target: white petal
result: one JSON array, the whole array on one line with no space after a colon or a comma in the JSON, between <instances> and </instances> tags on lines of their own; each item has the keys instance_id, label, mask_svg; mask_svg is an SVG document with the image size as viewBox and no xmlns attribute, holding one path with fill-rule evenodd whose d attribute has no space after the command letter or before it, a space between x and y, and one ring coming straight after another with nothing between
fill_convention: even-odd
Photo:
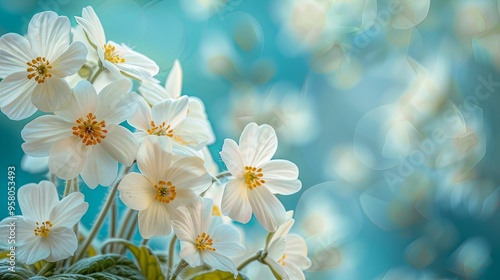
<instances>
[{"instance_id":1,"label":"white petal","mask_svg":"<svg viewBox=\"0 0 500 280\"><path fill-rule=\"evenodd\" d=\"M50 214L50 219L49 219L52 223L54 228L59 227L71 227L78 223L82 217L88 209L89 204L84 201L84 195L79 192L74 192L65 197L54 206Z\"/></svg>"},{"instance_id":2,"label":"white petal","mask_svg":"<svg viewBox=\"0 0 500 280\"><path fill-rule=\"evenodd\" d=\"M68 18L64 16L59 16L55 13L51 11L35 14L29 23L27 36L35 52L40 56L46 57L49 61L53 61L58 55L68 47L70 39L70 22Z\"/></svg>"},{"instance_id":3,"label":"white petal","mask_svg":"<svg viewBox=\"0 0 500 280\"><path fill-rule=\"evenodd\" d=\"M140 171L149 179L156 183L161 180L166 179L167 172L171 164L172 148L170 139L167 137L148 136L143 142L137 154L137 163Z\"/></svg>"},{"instance_id":4,"label":"white petal","mask_svg":"<svg viewBox=\"0 0 500 280\"><path fill-rule=\"evenodd\" d=\"M135 139L130 131L123 127L115 124L110 124L112 125L107 126L107 131L106 138L102 140L101 145L104 151L110 155L113 159L125 165L125 166L129 166L132 164L136 157L138 149L138 145Z\"/></svg>"},{"instance_id":5,"label":"white petal","mask_svg":"<svg viewBox=\"0 0 500 280\"><path fill-rule=\"evenodd\" d=\"M137 94L130 92L131 84L129 80L122 79L111 83L101 90L98 96L98 103L99 105L96 112L97 118L104 119L108 123L119 124L134 114L137 108Z\"/></svg>"},{"instance_id":6,"label":"white petal","mask_svg":"<svg viewBox=\"0 0 500 280\"><path fill-rule=\"evenodd\" d=\"M148 79L156 75L159 71L159 66L155 62L144 55L134 51L123 44L120 46L116 44L116 48L119 52L123 51L123 57L126 61L123 63L119 63L115 64L118 69L123 72L139 80L143 80Z\"/></svg>"},{"instance_id":7,"label":"white petal","mask_svg":"<svg viewBox=\"0 0 500 280\"><path fill-rule=\"evenodd\" d=\"M238 272L235 263L227 257L216 252L207 251L203 251L201 254L202 259L204 263L212 267L217 270L226 271L233 273L233 275L237 276Z\"/></svg>"},{"instance_id":8,"label":"white petal","mask_svg":"<svg viewBox=\"0 0 500 280\"><path fill-rule=\"evenodd\" d=\"M178 143L178 144L188 146L196 150L200 150L207 145L210 138L209 132L207 129L206 123L197 119L191 118L186 117L182 123L174 130L172 139Z\"/></svg>"},{"instance_id":9,"label":"white petal","mask_svg":"<svg viewBox=\"0 0 500 280\"><path fill-rule=\"evenodd\" d=\"M80 118L84 118L90 113L94 113L96 110L98 101L97 94L93 86L87 80L81 80L72 90L73 94L70 101L68 106L60 111L55 112L56 115L61 117L65 119L70 122L75 123Z\"/></svg>"},{"instance_id":10,"label":"white petal","mask_svg":"<svg viewBox=\"0 0 500 280\"><path fill-rule=\"evenodd\" d=\"M160 102L172 97L168 95L166 89L156 82L151 79L150 79L143 81L140 86L139 91L143 97L147 100L148 103L153 105Z\"/></svg>"},{"instance_id":11,"label":"white petal","mask_svg":"<svg viewBox=\"0 0 500 280\"><path fill-rule=\"evenodd\" d=\"M296 193L301 189L302 184L300 180L289 180L269 179L262 177L266 180L264 186L268 188L271 192L277 194L288 195Z\"/></svg>"},{"instance_id":12,"label":"white petal","mask_svg":"<svg viewBox=\"0 0 500 280\"><path fill-rule=\"evenodd\" d=\"M175 99L181 96L182 86L183 74L181 66L178 60L175 60L173 66L168 75L166 80L165 87L167 92L169 96Z\"/></svg>"},{"instance_id":13,"label":"white petal","mask_svg":"<svg viewBox=\"0 0 500 280\"><path fill-rule=\"evenodd\" d=\"M55 143L52 147L49 154L49 171L62 179L67 180L75 178L82 170L85 164L87 148L82 142L80 138L76 136L71 136L71 137L63 139Z\"/></svg>"},{"instance_id":14,"label":"white petal","mask_svg":"<svg viewBox=\"0 0 500 280\"><path fill-rule=\"evenodd\" d=\"M254 123L249 123L244 129L240 137L239 145L239 149L243 158L245 165L256 166L260 166L269 161L275 153L278 145L276 133L272 127L268 125L264 125L258 126Z\"/></svg>"},{"instance_id":15,"label":"white petal","mask_svg":"<svg viewBox=\"0 0 500 280\"><path fill-rule=\"evenodd\" d=\"M269 266L273 268L273 270L285 280L291 279L287 272L285 268L286 267L284 267L276 261L268 259L265 260L265 261Z\"/></svg>"},{"instance_id":16,"label":"white petal","mask_svg":"<svg viewBox=\"0 0 500 280\"><path fill-rule=\"evenodd\" d=\"M301 269L296 265L293 263L286 263L286 259L285 261L286 265L282 268L285 268L286 273L289 275L290 279L297 280L305 280L305 276ZM288 258L288 254L286 257Z\"/></svg>"},{"instance_id":17,"label":"white petal","mask_svg":"<svg viewBox=\"0 0 500 280\"><path fill-rule=\"evenodd\" d=\"M194 223L188 209L182 206L175 209L177 210L172 214L172 226L174 231L176 235L179 240L194 243L199 233L194 230Z\"/></svg>"},{"instance_id":18,"label":"white petal","mask_svg":"<svg viewBox=\"0 0 500 280\"><path fill-rule=\"evenodd\" d=\"M15 237L15 246L22 246L27 243L36 238L34 234L35 222L26 220L23 216L13 216L3 219L0 223L0 243L5 247L10 247L9 241L14 239L8 238L11 236ZM9 234L14 231L14 234Z\"/></svg>"},{"instance_id":19,"label":"white petal","mask_svg":"<svg viewBox=\"0 0 500 280\"><path fill-rule=\"evenodd\" d=\"M60 78L53 76L55 77L48 78L42 83L37 85L34 89L33 94L31 98L32 103L40 110L46 112L52 112L63 109L69 105L72 96L70 87L65 79Z\"/></svg>"},{"instance_id":20,"label":"white petal","mask_svg":"<svg viewBox=\"0 0 500 280\"><path fill-rule=\"evenodd\" d=\"M214 202L212 199L208 198L200 198L202 197L198 198L195 204L199 205L199 211L200 211L198 216L200 216L200 232L206 232L210 234L214 233L208 228L212 225L217 225L221 224L217 219L221 220L220 219L220 217L214 217L214 219L212 219L213 215L212 214L213 212ZM215 232L215 227L214 230Z\"/></svg>"},{"instance_id":21,"label":"white petal","mask_svg":"<svg viewBox=\"0 0 500 280\"><path fill-rule=\"evenodd\" d=\"M201 258L201 256L197 248L193 243L184 241L180 241L181 248L181 252L180 250L179 256L187 262L191 267L195 267L199 266L203 264Z\"/></svg>"},{"instance_id":22,"label":"white petal","mask_svg":"<svg viewBox=\"0 0 500 280\"><path fill-rule=\"evenodd\" d=\"M30 51L31 46L28 40L24 37L18 34L13 33L9 33L0 37L0 77L4 78L12 73L21 72L27 73L26 71L27 67L26 63L34 58Z\"/></svg>"},{"instance_id":23,"label":"white petal","mask_svg":"<svg viewBox=\"0 0 500 280\"><path fill-rule=\"evenodd\" d=\"M90 5L82 9L82 17L75 17L75 19L80 26L82 27L90 41L93 45L99 48L103 48L106 43L105 34L101 23L93 8Z\"/></svg>"},{"instance_id":24,"label":"white petal","mask_svg":"<svg viewBox=\"0 0 500 280\"><path fill-rule=\"evenodd\" d=\"M110 186L117 176L118 168L118 163L108 154L104 148L101 143L93 146L88 147L88 150L86 158L85 164L81 172L81 176L86 185L90 188L93 189L99 185L106 186Z\"/></svg>"},{"instance_id":25,"label":"white petal","mask_svg":"<svg viewBox=\"0 0 500 280\"><path fill-rule=\"evenodd\" d=\"M33 237L30 241L22 246L16 247L16 254L17 260L23 263L28 264L33 264L48 257L50 254L50 246L49 241L42 237Z\"/></svg>"},{"instance_id":26,"label":"white petal","mask_svg":"<svg viewBox=\"0 0 500 280\"><path fill-rule=\"evenodd\" d=\"M279 226L275 233L273 235L270 242L272 243L273 242L279 238L285 238L288 234L295 222L296 221L292 218L290 217L286 217L289 219L286 222ZM292 210L287 212L287 216L290 212L294 212Z\"/></svg>"},{"instance_id":27,"label":"white petal","mask_svg":"<svg viewBox=\"0 0 500 280\"><path fill-rule=\"evenodd\" d=\"M139 224L139 229L141 236L145 239L149 239L154 236L166 236L170 234L171 230L171 224L170 219L169 206L163 203L155 201L147 208L139 212L139 216L138 220Z\"/></svg>"},{"instance_id":28,"label":"white petal","mask_svg":"<svg viewBox=\"0 0 500 280\"><path fill-rule=\"evenodd\" d=\"M243 172L244 164L238 146L234 140L230 139L225 139L222 149L220 153L222 159L226 166L233 176L241 176Z\"/></svg>"},{"instance_id":29,"label":"white petal","mask_svg":"<svg viewBox=\"0 0 500 280\"><path fill-rule=\"evenodd\" d=\"M268 258L272 259L272 260L276 261L280 260L285 252L286 246L286 239L282 237L281 237L272 242L271 242L267 251L268 251Z\"/></svg>"},{"instance_id":30,"label":"white petal","mask_svg":"<svg viewBox=\"0 0 500 280\"><path fill-rule=\"evenodd\" d=\"M172 182L178 189L187 189L191 191L197 195L204 191L209 187L212 182L211 178L207 172L204 166L204 162L201 158L197 157L184 157L172 163L172 165L168 171L165 178Z\"/></svg>"},{"instance_id":31,"label":"white petal","mask_svg":"<svg viewBox=\"0 0 500 280\"><path fill-rule=\"evenodd\" d=\"M299 170L295 164L287 160L272 160L259 167L262 167L265 180L266 179L275 179L290 180L297 179L299 174Z\"/></svg>"},{"instance_id":32,"label":"white petal","mask_svg":"<svg viewBox=\"0 0 500 280\"><path fill-rule=\"evenodd\" d=\"M292 263L297 266L302 270L308 269L311 265L311 260L307 256L308 249L305 240L301 237L295 234L291 234L286 237L286 246L285 251L286 257L286 261Z\"/></svg>"},{"instance_id":33,"label":"white petal","mask_svg":"<svg viewBox=\"0 0 500 280\"><path fill-rule=\"evenodd\" d=\"M151 128L152 115L150 106L149 105L143 97L139 97L137 101L138 101L138 105L137 109L133 115L129 118L127 122L132 126L139 130L146 131Z\"/></svg>"},{"instance_id":34,"label":"white petal","mask_svg":"<svg viewBox=\"0 0 500 280\"><path fill-rule=\"evenodd\" d=\"M282 224L286 221L286 212L284 207L278 199L264 186L260 186L255 188L248 192L248 196L253 212L255 216L259 222L268 232L272 232L276 231L277 227Z\"/></svg>"},{"instance_id":35,"label":"white petal","mask_svg":"<svg viewBox=\"0 0 500 280\"><path fill-rule=\"evenodd\" d=\"M120 192L119 196L123 203L128 207L132 209L141 211L149 207L154 201L154 197L157 193L157 192L148 180L141 174L133 172L126 175L121 181L118 187Z\"/></svg>"},{"instance_id":36,"label":"white petal","mask_svg":"<svg viewBox=\"0 0 500 280\"><path fill-rule=\"evenodd\" d=\"M156 124L161 124L162 122L166 122L166 124L170 125L170 128L175 130L179 125L186 117L188 106L188 97L184 96L176 100L172 99L169 99L156 104L152 108L152 115L154 120Z\"/></svg>"},{"instance_id":37,"label":"white petal","mask_svg":"<svg viewBox=\"0 0 500 280\"><path fill-rule=\"evenodd\" d=\"M50 231L48 239L50 243L50 255L45 259L50 262L53 262L65 259L73 255L77 249L78 245L78 241L75 232L70 228L57 228Z\"/></svg>"},{"instance_id":38,"label":"white petal","mask_svg":"<svg viewBox=\"0 0 500 280\"><path fill-rule=\"evenodd\" d=\"M51 62L53 68L50 73L59 77L64 77L72 75L78 72L84 63L86 62L87 50L84 44L80 42L73 42L62 54L58 54L58 56L55 60Z\"/></svg>"},{"instance_id":39,"label":"white petal","mask_svg":"<svg viewBox=\"0 0 500 280\"><path fill-rule=\"evenodd\" d=\"M22 148L25 153L31 156L40 157L49 155L49 151L53 144L60 140L71 136L71 128L72 124L67 122L56 116L50 115L44 115L35 119L26 125L21 132L21 136L25 142L22 144Z\"/></svg>"},{"instance_id":40,"label":"white petal","mask_svg":"<svg viewBox=\"0 0 500 280\"><path fill-rule=\"evenodd\" d=\"M2 112L12 120L19 120L27 118L37 111L36 107L32 104L31 97L34 89L37 84L33 79L27 79L26 72L16 72L4 78L0 83L0 105Z\"/></svg>"},{"instance_id":41,"label":"white petal","mask_svg":"<svg viewBox=\"0 0 500 280\"><path fill-rule=\"evenodd\" d=\"M240 239L240 235L238 231L232 226L227 224L222 224L218 226L213 234L212 238L214 241L213 247L215 248L217 253L227 256L239 256L244 255L245 249L240 243L239 245Z\"/></svg>"},{"instance_id":42,"label":"white petal","mask_svg":"<svg viewBox=\"0 0 500 280\"><path fill-rule=\"evenodd\" d=\"M48 220L50 216L50 213L53 207L56 206L59 201L57 191L53 183L47 181L43 181L38 184L28 184L21 187L18 192L18 200L21 211L24 217L28 218L36 222L44 222Z\"/></svg>"},{"instance_id":43,"label":"white petal","mask_svg":"<svg viewBox=\"0 0 500 280\"><path fill-rule=\"evenodd\" d=\"M238 179L233 179L228 182L225 188L222 200L222 210L223 214L228 216L232 219L243 223L247 223L250 219L252 214L252 208L251 208L247 194L247 187L245 182L241 179L237 178Z\"/></svg>"},{"instance_id":44,"label":"white petal","mask_svg":"<svg viewBox=\"0 0 500 280\"><path fill-rule=\"evenodd\" d=\"M104 58L104 52L102 48L97 48L97 53L100 60L104 68L106 68L109 72L110 76L117 80L120 79L124 78L123 77L120 72L120 71L117 66Z\"/></svg>"}]
</instances>

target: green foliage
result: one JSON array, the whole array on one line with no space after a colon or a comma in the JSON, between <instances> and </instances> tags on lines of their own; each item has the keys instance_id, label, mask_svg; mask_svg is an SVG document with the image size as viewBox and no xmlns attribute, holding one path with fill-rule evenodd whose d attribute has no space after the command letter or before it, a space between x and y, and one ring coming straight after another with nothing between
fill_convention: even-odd
<instances>
[{"instance_id":1,"label":"green foliage","mask_svg":"<svg viewBox=\"0 0 500 280\"><path fill-rule=\"evenodd\" d=\"M133 254L137 261L139 265L140 269L148 280L163 280L165 279L161 270L161 268L157 258L151 251L147 246L142 246L138 247L130 243L124 244L129 251Z\"/></svg>"},{"instance_id":2,"label":"green foliage","mask_svg":"<svg viewBox=\"0 0 500 280\"><path fill-rule=\"evenodd\" d=\"M9 270L10 266L11 267L8 259L1 259L0 262L0 280L25 280L36 275L30 271L22 264L16 261L16 265L14 271Z\"/></svg>"},{"instance_id":3,"label":"green foliage","mask_svg":"<svg viewBox=\"0 0 500 280\"><path fill-rule=\"evenodd\" d=\"M212 271L214 272L210 272L199 274L189 279L194 280L235 280L234 276L233 274L229 272L219 271ZM248 278L240 273L236 279L237 280L249 280Z\"/></svg>"},{"instance_id":4,"label":"green foliage","mask_svg":"<svg viewBox=\"0 0 500 280\"><path fill-rule=\"evenodd\" d=\"M112 254L102 255L80 260L64 272L67 274L74 274L87 276L93 279L125 280L143 280L145 278L132 261L124 256ZM67 278L70 279L79 279L77 278ZM86 277L81 279L87 279Z\"/></svg>"}]
</instances>

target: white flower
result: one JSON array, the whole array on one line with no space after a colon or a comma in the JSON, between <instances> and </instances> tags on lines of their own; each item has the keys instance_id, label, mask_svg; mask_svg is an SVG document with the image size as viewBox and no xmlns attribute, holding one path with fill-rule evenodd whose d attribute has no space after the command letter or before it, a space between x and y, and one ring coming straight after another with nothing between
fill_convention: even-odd
<instances>
[{"instance_id":1,"label":"white flower","mask_svg":"<svg viewBox=\"0 0 500 280\"><path fill-rule=\"evenodd\" d=\"M98 17L91 6L88 6L82 9L82 17L75 17L78 24L84 29L91 44L96 48L99 59L103 66L112 73L115 78L120 78L120 71L127 75L140 80L147 79L157 74L159 70L158 65L153 61L147 57L129 48L124 44L120 45L112 41L106 41L104 30Z\"/></svg>"},{"instance_id":2,"label":"white flower","mask_svg":"<svg viewBox=\"0 0 500 280\"><path fill-rule=\"evenodd\" d=\"M99 184L105 186L110 185L117 175L119 162L127 166L131 165L135 158L138 146L131 132L118 124L127 119L136 110L137 95L130 92L131 82L127 80L119 80L108 85L97 95L92 85L86 81L81 81L73 90L74 94L68 107L60 111L56 111L54 115L47 115L39 117L27 124L20 134L25 141L22 146L25 153L31 156L38 157L49 156L49 171L62 179L69 180L81 174L83 180L89 187L94 188Z\"/></svg>"},{"instance_id":3,"label":"white flower","mask_svg":"<svg viewBox=\"0 0 500 280\"><path fill-rule=\"evenodd\" d=\"M172 221L175 234L179 238L181 246L180 256L192 267L196 267L205 264L222 271L228 271L237 276L238 272L236 266L229 257L240 256L245 252L245 248L240 244L240 236L238 231L233 227L223 223L221 217L212 215L213 205L213 200L199 198L196 202L188 207L182 206L177 208L177 212Z\"/></svg>"},{"instance_id":4,"label":"white flower","mask_svg":"<svg viewBox=\"0 0 500 280\"><path fill-rule=\"evenodd\" d=\"M277 139L274 129L268 125L258 126L254 123L250 123L245 128L240 137L239 146L231 139L225 139L222 150L220 154L230 173L236 177L227 183L222 202L222 212L233 219L245 223L249 221L253 212L260 223L267 231L272 232L285 221L285 210L283 205L272 193L287 195L295 193L301 189L301 183L298 179L298 167L290 161L282 160L271 160L277 149Z\"/></svg>"},{"instance_id":5,"label":"white flower","mask_svg":"<svg viewBox=\"0 0 500 280\"><path fill-rule=\"evenodd\" d=\"M187 118L188 102L188 98L184 96L177 99L168 99L156 104L151 108L143 98L139 98L139 104L136 113L128 120L129 124L136 128L135 136L140 143L146 136L151 135L162 137L166 136L172 139L174 144L174 151L177 152L177 148L188 147L197 151L203 148L207 144L209 137L206 133L203 123L192 118Z\"/></svg>"},{"instance_id":6,"label":"white flower","mask_svg":"<svg viewBox=\"0 0 500 280\"><path fill-rule=\"evenodd\" d=\"M294 223L294 219L290 219L279 227L271 239L267 250L268 254L264 259L264 262L270 266L276 272L285 279L296 280L304 280L305 278L303 271L311 267L311 261L307 256L307 246L303 238L295 234L288 234Z\"/></svg>"},{"instance_id":7,"label":"white flower","mask_svg":"<svg viewBox=\"0 0 500 280\"><path fill-rule=\"evenodd\" d=\"M70 43L70 23L67 17L58 16L55 12L43 12L35 15L30 21L26 37L12 33L5 34L0 39L0 78L4 78L0 84L0 106L3 113L7 115L10 119L17 120L25 119L33 114L37 108L43 111L52 112L67 106L71 98L70 86L63 78L76 73L85 62L87 52L84 45L80 42Z\"/></svg>"},{"instance_id":8,"label":"white flower","mask_svg":"<svg viewBox=\"0 0 500 280\"><path fill-rule=\"evenodd\" d=\"M18 202L23 215L6 218L0 222L0 241L6 246L13 246L7 244L10 231L11 223L14 222L16 235L15 243L16 249L16 258L20 261L26 264L32 264L43 259L50 262L54 262L68 258L74 254L78 245L77 237L72 228L81 218L86 212L88 208L88 203L84 202L84 195L78 192L72 193L59 201L56 187L50 181L43 181L38 184L28 184L21 187L18 192Z\"/></svg>"},{"instance_id":9,"label":"white flower","mask_svg":"<svg viewBox=\"0 0 500 280\"><path fill-rule=\"evenodd\" d=\"M142 82L139 91L149 104L154 105L168 99L177 99L181 97L182 90L183 72L180 64L178 60L175 60L172 68L169 73L165 82L165 87L162 87L156 79L150 79ZM204 125L204 132L209 138L207 142L207 146L215 142L215 136L212 128L205 111L205 107L202 101L195 97L189 97L189 101L187 114L187 118L193 118L198 122L202 122Z\"/></svg>"},{"instance_id":10,"label":"white flower","mask_svg":"<svg viewBox=\"0 0 500 280\"><path fill-rule=\"evenodd\" d=\"M199 194L208 188L211 183L211 179L204 167L202 158L195 157L180 157L172 155L172 141L167 137L150 137L145 138L137 155L137 161L138 167L142 174L132 172L125 176L119 184L120 197L124 204L130 208L139 211L139 217L138 221L140 233L143 238L148 239L154 236L167 236L171 230L170 217L177 207L193 202Z\"/></svg>"}]
</instances>

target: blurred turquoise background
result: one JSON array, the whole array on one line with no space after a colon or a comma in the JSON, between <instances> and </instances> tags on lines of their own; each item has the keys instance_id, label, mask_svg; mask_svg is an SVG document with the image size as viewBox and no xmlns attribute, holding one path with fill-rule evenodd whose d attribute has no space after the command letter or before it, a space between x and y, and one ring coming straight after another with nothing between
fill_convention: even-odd
<instances>
[{"instance_id":1,"label":"blurred turquoise background","mask_svg":"<svg viewBox=\"0 0 500 280\"><path fill-rule=\"evenodd\" d=\"M307 279L500 279L500 240L499 190L500 92L500 6L496 0L379 1L375 0L330 1L296 0L251 1L247 0L181 0L163 1L123 0L71 1L67 0L19 1L0 0L0 35L11 32L25 34L28 22L36 12L50 10L69 17L75 26L74 16L79 16L83 7L91 4L102 21L108 40L124 43L154 60L160 67L159 80L163 83L175 59L180 59L184 74L183 94L202 98L218 141L209 147L215 159L223 169L219 154L224 138L237 139L244 125L251 121L271 124L277 130L280 145L276 158L287 158L299 166L303 189L299 194L280 198L287 209L294 209L297 221L293 230L306 238L313 267L306 275ZM0 114L2 132L2 185L7 187L7 166L16 166L16 186L45 179L44 174L31 174L20 169L22 156L20 131L32 118L16 122ZM92 206L82 222L91 224L107 188L99 187L95 190L81 189ZM264 234L255 222L244 228ZM1 217L7 217L7 206L0 208ZM442 141L435 137L437 132L445 135ZM0 200L6 201L6 191L0 194Z\"/></svg>"}]
</instances>

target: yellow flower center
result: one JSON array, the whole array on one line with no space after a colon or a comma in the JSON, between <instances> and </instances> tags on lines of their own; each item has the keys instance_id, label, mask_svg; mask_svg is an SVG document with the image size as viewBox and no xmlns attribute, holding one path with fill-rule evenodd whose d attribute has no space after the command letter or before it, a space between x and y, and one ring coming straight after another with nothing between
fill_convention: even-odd
<instances>
[{"instance_id":1,"label":"yellow flower center","mask_svg":"<svg viewBox=\"0 0 500 280\"><path fill-rule=\"evenodd\" d=\"M213 243L213 241L210 236L204 232L200 235L199 234L196 240L196 245L198 249L198 250L202 251L205 250L216 251L216 249L212 247Z\"/></svg>"},{"instance_id":2,"label":"yellow flower center","mask_svg":"<svg viewBox=\"0 0 500 280\"><path fill-rule=\"evenodd\" d=\"M46 221L41 223L37 222L36 221L36 226L37 226L34 230L35 237L36 236L41 236L47 238L50 232L50 228L52 227L52 223L50 221Z\"/></svg>"},{"instance_id":3,"label":"yellow flower center","mask_svg":"<svg viewBox=\"0 0 500 280\"><path fill-rule=\"evenodd\" d=\"M222 214L222 213L220 209L217 205L214 205L212 209L212 216L220 216L221 218Z\"/></svg>"},{"instance_id":4,"label":"yellow flower center","mask_svg":"<svg viewBox=\"0 0 500 280\"><path fill-rule=\"evenodd\" d=\"M72 127L73 135L79 136L82 140L82 143L86 145L86 146L95 145L101 142L106 136L107 130L105 129L106 125L104 120L99 121L101 122L96 121L96 116L90 113L86 117L86 119L80 118L76 121L76 125Z\"/></svg>"},{"instance_id":5,"label":"yellow flower center","mask_svg":"<svg viewBox=\"0 0 500 280\"><path fill-rule=\"evenodd\" d=\"M155 195L155 199L159 201L164 203L168 203L174 200L176 196L176 192L175 187L170 181L166 182L162 181L159 181L157 185L153 187L157 190L157 194Z\"/></svg>"},{"instance_id":6,"label":"yellow flower center","mask_svg":"<svg viewBox=\"0 0 500 280\"><path fill-rule=\"evenodd\" d=\"M265 183L265 180L261 178L263 177L262 168L257 169L256 167L246 166L245 167L245 172L244 176L247 187L251 190Z\"/></svg>"},{"instance_id":7,"label":"yellow flower center","mask_svg":"<svg viewBox=\"0 0 500 280\"><path fill-rule=\"evenodd\" d=\"M150 121L152 122L150 123L152 128L147 130L148 134L153 135L163 136L167 136L172 137L173 135L173 129L170 129L170 125L168 125L164 122L163 121L160 125L156 125L154 121Z\"/></svg>"},{"instance_id":8,"label":"yellow flower center","mask_svg":"<svg viewBox=\"0 0 500 280\"><path fill-rule=\"evenodd\" d=\"M105 44L104 47L104 58L112 63L123 63L125 62L125 58L120 57L116 50L115 51L115 46L114 46L110 44Z\"/></svg>"},{"instance_id":9,"label":"yellow flower center","mask_svg":"<svg viewBox=\"0 0 500 280\"><path fill-rule=\"evenodd\" d=\"M286 257L286 254L283 254L280 260L278 260L278 263L282 265L283 266L284 266L286 265L285 261Z\"/></svg>"},{"instance_id":10,"label":"yellow flower center","mask_svg":"<svg viewBox=\"0 0 500 280\"><path fill-rule=\"evenodd\" d=\"M52 74L48 72L52 69L52 67L49 61L44 57L37 57L37 58L27 62L28 67L27 70L28 73L27 78L30 79L34 78L39 84L44 83L45 79L52 76Z\"/></svg>"}]
</instances>

